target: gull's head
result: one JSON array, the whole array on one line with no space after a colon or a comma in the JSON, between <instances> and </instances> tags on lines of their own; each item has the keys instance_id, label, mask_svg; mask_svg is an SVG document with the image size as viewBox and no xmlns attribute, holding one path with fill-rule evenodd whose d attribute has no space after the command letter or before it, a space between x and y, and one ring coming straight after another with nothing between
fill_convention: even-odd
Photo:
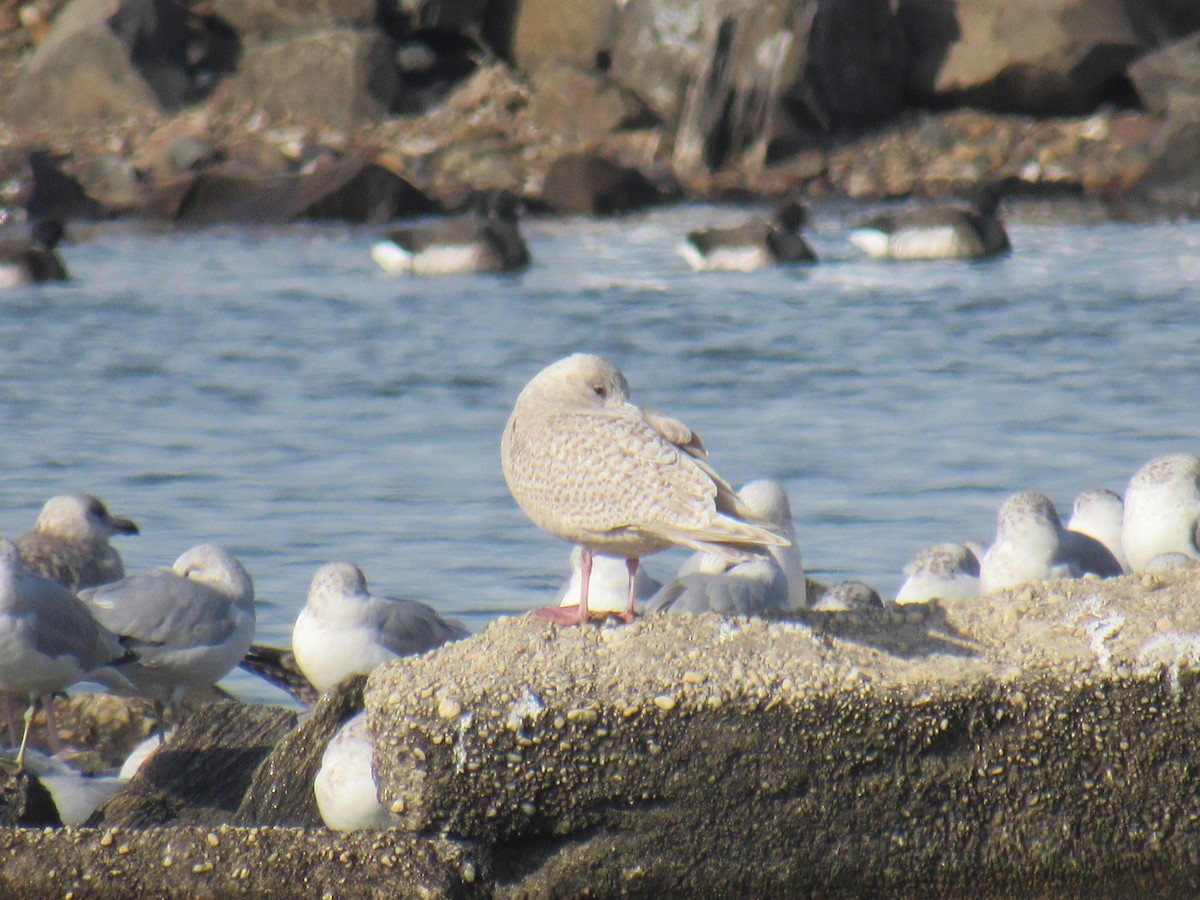
<instances>
[{"instance_id":1,"label":"gull's head","mask_svg":"<svg viewBox=\"0 0 1200 900\"><path fill-rule=\"evenodd\" d=\"M781 483L773 479L764 478L748 482L738 491L738 495L748 508L760 519L777 529L786 532L793 528L793 518L786 490Z\"/></svg>"},{"instance_id":2,"label":"gull's head","mask_svg":"<svg viewBox=\"0 0 1200 900\"><path fill-rule=\"evenodd\" d=\"M180 577L208 586L237 601L252 601L254 594L251 577L239 561L226 551L213 545L197 545L178 557L171 570Z\"/></svg>"},{"instance_id":3,"label":"gull's head","mask_svg":"<svg viewBox=\"0 0 1200 900\"><path fill-rule=\"evenodd\" d=\"M1059 516L1051 500L1044 494L1033 491L1022 491L1009 496L1000 507L997 516L997 540L1007 537L1017 539L1036 535L1057 534L1063 530Z\"/></svg>"},{"instance_id":4,"label":"gull's head","mask_svg":"<svg viewBox=\"0 0 1200 900\"><path fill-rule=\"evenodd\" d=\"M344 562L332 562L321 565L315 572L310 585L308 600L310 604L331 597L342 599L348 597L363 596L367 595L367 585L364 573L357 565Z\"/></svg>"},{"instance_id":5,"label":"gull's head","mask_svg":"<svg viewBox=\"0 0 1200 900\"><path fill-rule=\"evenodd\" d=\"M545 401L575 407L591 407L598 408L621 405L628 402L629 384L618 369L599 357L591 354L575 353L545 368L528 383L518 399L518 404L523 400Z\"/></svg>"},{"instance_id":6,"label":"gull's head","mask_svg":"<svg viewBox=\"0 0 1200 900\"><path fill-rule=\"evenodd\" d=\"M132 520L112 516L103 503L97 497L86 494L69 494L53 497L44 504L34 524L34 531L73 540L107 541L113 534L139 534L138 526Z\"/></svg>"}]
</instances>

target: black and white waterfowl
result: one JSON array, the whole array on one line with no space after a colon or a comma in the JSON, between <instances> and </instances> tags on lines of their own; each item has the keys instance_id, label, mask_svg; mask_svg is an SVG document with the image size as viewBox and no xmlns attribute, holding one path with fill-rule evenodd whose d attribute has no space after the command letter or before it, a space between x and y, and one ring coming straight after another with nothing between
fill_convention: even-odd
<instances>
[{"instance_id":1,"label":"black and white waterfowl","mask_svg":"<svg viewBox=\"0 0 1200 900\"><path fill-rule=\"evenodd\" d=\"M770 220L751 221L737 226L690 231L679 249L680 254L695 271L751 271L768 266L783 264L809 263L817 261L816 255L800 232L807 221L807 210L799 202L789 202L778 208Z\"/></svg>"},{"instance_id":2,"label":"black and white waterfowl","mask_svg":"<svg viewBox=\"0 0 1200 900\"><path fill-rule=\"evenodd\" d=\"M498 193L487 198L483 214L457 216L431 224L396 229L371 247L372 258L383 269L390 272L429 275L508 272L522 269L530 263L530 253L517 225L520 200L512 194Z\"/></svg>"},{"instance_id":3,"label":"black and white waterfowl","mask_svg":"<svg viewBox=\"0 0 1200 900\"><path fill-rule=\"evenodd\" d=\"M28 238L11 238L0 240L0 289L24 286L40 282L68 280L69 275L63 261L55 249L63 234L63 223L56 219L43 219L34 223Z\"/></svg>"},{"instance_id":4,"label":"black and white waterfowl","mask_svg":"<svg viewBox=\"0 0 1200 900\"><path fill-rule=\"evenodd\" d=\"M975 189L972 206L956 205L925 206L877 215L858 224L850 233L850 241L873 258L913 260L930 259L983 259L1003 254L1010 249L1009 237L997 213L1003 192L998 184L987 184Z\"/></svg>"}]
</instances>

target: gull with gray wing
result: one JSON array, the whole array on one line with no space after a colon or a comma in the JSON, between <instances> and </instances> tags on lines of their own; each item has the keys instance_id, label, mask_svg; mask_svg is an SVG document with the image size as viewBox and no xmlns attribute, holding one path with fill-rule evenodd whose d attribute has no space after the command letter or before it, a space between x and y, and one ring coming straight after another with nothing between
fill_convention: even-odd
<instances>
[{"instance_id":1,"label":"gull with gray wing","mask_svg":"<svg viewBox=\"0 0 1200 900\"><path fill-rule=\"evenodd\" d=\"M305 605L296 619L292 634L293 650L297 664L313 686L323 692L353 674L368 674L381 664L399 657L420 653L468 636L470 632L458 622L442 618L432 607L419 601L370 595L364 574L358 566L343 562L333 562L321 566L314 574Z\"/></svg>"}]
</instances>

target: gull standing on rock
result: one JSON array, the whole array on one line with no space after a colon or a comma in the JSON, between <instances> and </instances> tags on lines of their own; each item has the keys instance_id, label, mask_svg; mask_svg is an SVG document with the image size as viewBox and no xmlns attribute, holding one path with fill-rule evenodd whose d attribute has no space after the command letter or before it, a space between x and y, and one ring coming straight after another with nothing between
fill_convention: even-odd
<instances>
[{"instance_id":1,"label":"gull standing on rock","mask_svg":"<svg viewBox=\"0 0 1200 900\"><path fill-rule=\"evenodd\" d=\"M1090 572L1104 578L1122 575L1121 566L1112 553L1094 538L1064 529L1054 505L1046 495L1031 490L1010 495L999 508L995 540L981 559L980 574L982 592L986 594L1048 579L1079 577Z\"/></svg>"},{"instance_id":2,"label":"gull standing on rock","mask_svg":"<svg viewBox=\"0 0 1200 900\"><path fill-rule=\"evenodd\" d=\"M245 655L254 637L256 619L252 579L240 562L224 550L212 545L199 545L183 553L171 567L129 576L119 581L83 591L80 596L100 623L121 637L123 644L136 653L140 661L121 667L122 680L102 679L112 689L142 695L154 701L159 717L159 735L163 737L163 705L170 705L176 724L180 721L180 703L189 692L211 687L232 670Z\"/></svg>"},{"instance_id":3,"label":"gull standing on rock","mask_svg":"<svg viewBox=\"0 0 1200 900\"><path fill-rule=\"evenodd\" d=\"M1157 458L1147 463L1133 475L1125 492L1122 531L1122 542L1128 563L1133 571L1141 571L1147 568L1155 557L1172 553L1200 560L1200 457L1192 454L1180 453Z\"/></svg>"},{"instance_id":4,"label":"gull standing on rock","mask_svg":"<svg viewBox=\"0 0 1200 900\"><path fill-rule=\"evenodd\" d=\"M592 558L592 566L588 592L588 604L590 612L623 614L627 608L628 572L623 561L612 557L596 556ZM574 545L569 558L571 569L569 577L561 584L554 598L559 606L575 607L579 604L582 585L582 571L583 549L580 545ZM649 600L663 585L639 566L635 588L636 599L644 602Z\"/></svg>"},{"instance_id":5,"label":"gull standing on rock","mask_svg":"<svg viewBox=\"0 0 1200 900\"><path fill-rule=\"evenodd\" d=\"M894 599L897 604L922 603L937 599L948 599L977 597L981 594L980 571L980 561L970 547L961 543L946 542L933 545L917 552L902 570L907 577Z\"/></svg>"},{"instance_id":6,"label":"gull standing on rock","mask_svg":"<svg viewBox=\"0 0 1200 900\"><path fill-rule=\"evenodd\" d=\"M124 567L119 553L110 543L110 537L120 534L135 535L139 533L137 525L129 519L112 516L102 502L94 496L86 494L68 494L51 498L44 504L31 530L17 539L16 543L23 562L44 577L58 582L74 591L117 580L124 576Z\"/></svg>"},{"instance_id":7,"label":"gull standing on rock","mask_svg":"<svg viewBox=\"0 0 1200 900\"><path fill-rule=\"evenodd\" d=\"M22 769L37 696L51 694L88 677L102 667L125 657L125 651L116 636L97 623L85 605L69 590L57 582L42 577L22 563L16 545L7 539L0 539L0 692L27 696L30 702L16 762Z\"/></svg>"},{"instance_id":8,"label":"gull standing on rock","mask_svg":"<svg viewBox=\"0 0 1200 900\"><path fill-rule=\"evenodd\" d=\"M1121 538L1124 506L1121 496L1114 491L1104 488L1095 488L1083 492L1075 499L1071 518L1067 525L1069 531L1085 534L1099 541L1114 555L1126 574L1130 571L1124 552Z\"/></svg>"},{"instance_id":9,"label":"gull standing on rock","mask_svg":"<svg viewBox=\"0 0 1200 900\"><path fill-rule=\"evenodd\" d=\"M788 545L788 540L766 528L726 482L702 460L706 453L697 436L687 426L656 411L630 404L628 383L619 370L593 354L575 354L546 367L523 388L507 422L500 445L504 478L516 502L532 521L547 532L582 546L580 601L577 608L551 607L537 611L539 617L562 624L584 624L588 618L588 591L593 557L596 553L625 559L629 576L625 621L633 621L639 558L677 545L739 559L759 556L767 547Z\"/></svg>"},{"instance_id":10,"label":"gull standing on rock","mask_svg":"<svg viewBox=\"0 0 1200 900\"><path fill-rule=\"evenodd\" d=\"M293 651L297 664L313 686L324 692L352 674L368 674L381 664L399 657L420 653L468 636L470 631L456 621L444 619L430 606L419 601L370 595L363 571L352 563L336 562L323 565L314 573L305 606L297 617L292 634Z\"/></svg>"}]
</instances>

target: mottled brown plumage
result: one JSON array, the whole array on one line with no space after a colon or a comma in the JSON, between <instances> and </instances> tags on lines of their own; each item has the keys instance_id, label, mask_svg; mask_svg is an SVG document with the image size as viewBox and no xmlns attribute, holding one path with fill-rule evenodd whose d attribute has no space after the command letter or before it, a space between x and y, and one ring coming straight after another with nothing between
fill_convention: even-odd
<instances>
[{"instance_id":1,"label":"mottled brown plumage","mask_svg":"<svg viewBox=\"0 0 1200 900\"><path fill-rule=\"evenodd\" d=\"M45 503L32 529L16 540L22 561L41 576L60 583L74 591L118 580L125 575L120 553L108 541L114 534L138 534L138 528L131 520L112 516L102 502L94 496L83 494L70 494L53 497Z\"/></svg>"},{"instance_id":2,"label":"mottled brown plumage","mask_svg":"<svg viewBox=\"0 0 1200 900\"><path fill-rule=\"evenodd\" d=\"M627 380L616 368L596 356L578 353L549 366L528 383L519 395L502 437L501 452L504 477L516 502L536 525L584 548L583 573L586 587L592 553L625 558L633 577L640 557L677 545L743 559L768 546L786 546L789 541L764 527L728 484L704 462L704 447L689 427L658 412L631 405ZM586 591L582 592L578 621L586 620ZM567 622L570 616L551 612L544 617ZM632 619L632 590L626 617Z\"/></svg>"}]
</instances>

